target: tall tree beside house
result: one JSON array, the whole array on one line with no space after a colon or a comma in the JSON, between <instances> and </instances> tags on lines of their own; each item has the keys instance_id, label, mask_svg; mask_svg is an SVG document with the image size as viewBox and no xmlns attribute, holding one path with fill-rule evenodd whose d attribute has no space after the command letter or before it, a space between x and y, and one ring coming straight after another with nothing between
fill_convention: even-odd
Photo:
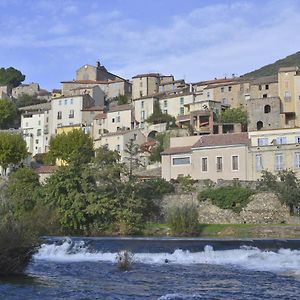
<instances>
[{"instance_id":1,"label":"tall tree beside house","mask_svg":"<svg viewBox=\"0 0 300 300\"><path fill-rule=\"evenodd\" d=\"M94 155L93 142L90 136L86 134L81 130L75 129L67 133L58 134L50 140L48 157L53 161L55 161L55 159L59 159L67 163L83 164L90 162Z\"/></svg>"},{"instance_id":2,"label":"tall tree beside house","mask_svg":"<svg viewBox=\"0 0 300 300\"><path fill-rule=\"evenodd\" d=\"M154 105L153 110L153 114L149 116L146 120L147 123L154 124L167 123L168 127L171 126L175 126L176 119L172 116L168 114L163 113L160 107L160 106L159 102L155 102Z\"/></svg>"},{"instance_id":3,"label":"tall tree beside house","mask_svg":"<svg viewBox=\"0 0 300 300\"><path fill-rule=\"evenodd\" d=\"M244 125L247 125L248 121L248 117L247 113L244 109L240 108L229 108L227 109L221 113L221 122L224 123L240 123Z\"/></svg>"},{"instance_id":4,"label":"tall tree beside house","mask_svg":"<svg viewBox=\"0 0 300 300\"><path fill-rule=\"evenodd\" d=\"M25 79L25 75L22 74L21 71L18 70L12 67L8 67L10 68L0 68L0 85L9 85L12 87L16 87L20 85Z\"/></svg>"},{"instance_id":5,"label":"tall tree beside house","mask_svg":"<svg viewBox=\"0 0 300 300\"><path fill-rule=\"evenodd\" d=\"M155 138L157 142L155 146L151 149L150 154L149 160L152 162L161 162L161 152L165 151L163 150L169 147L170 141L170 135L167 133L160 133L162 134L157 134Z\"/></svg>"},{"instance_id":6,"label":"tall tree beside house","mask_svg":"<svg viewBox=\"0 0 300 300\"><path fill-rule=\"evenodd\" d=\"M27 154L27 150L26 143L21 136L22 135L17 134L7 133L0 133L0 166L4 169L4 173L6 173L6 169L7 169L9 165L15 165L19 164L22 160L26 158Z\"/></svg>"},{"instance_id":7,"label":"tall tree beside house","mask_svg":"<svg viewBox=\"0 0 300 300\"><path fill-rule=\"evenodd\" d=\"M17 109L15 105L15 104L8 100L4 99L0 99L0 129L6 129L12 127L13 127L14 121L17 115Z\"/></svg>"},{"instance_id":8,"label":"tall tree beside house","mask_svg":"<svg viewBox=\"0 0 300 300\"><path fill-rule=\"evenodd\" d=\"M139 145L135 143L133 139L129 139L131 140L126 144L126 149L125 147L124 151L126 154L125 159L128 163L129 171L129 177L131 180L133 173L133 171L134 169L139 167L140 165L140 160L138 155L139 153Z\"/></svg>"}]
</instances>

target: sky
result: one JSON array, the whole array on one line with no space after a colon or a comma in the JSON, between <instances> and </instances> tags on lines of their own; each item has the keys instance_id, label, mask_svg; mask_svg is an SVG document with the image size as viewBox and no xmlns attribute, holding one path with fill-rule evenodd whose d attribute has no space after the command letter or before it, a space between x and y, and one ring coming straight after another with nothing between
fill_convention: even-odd
<instances>
[{"instance_id":1,"label":"sky","mask_svg":"<svg viewBox=\"0 0 300 300\"><path fill-rule=\"evenodd\" d=\"M42 88L50 90L61 87L60 81L73 80L77 69L86 64L95 65L98 60L111 72L128 79L140 73L157 72L167 75L172 74L178 79L184 79L189 82L219 78L233 74L241 75L294 53L300 50L300 1L296 0L218 0L67 0L0 0L1 17L0 22L0 67L15 67L27 76L25 82L38 82Z\"/></svg>"}]
</instances>

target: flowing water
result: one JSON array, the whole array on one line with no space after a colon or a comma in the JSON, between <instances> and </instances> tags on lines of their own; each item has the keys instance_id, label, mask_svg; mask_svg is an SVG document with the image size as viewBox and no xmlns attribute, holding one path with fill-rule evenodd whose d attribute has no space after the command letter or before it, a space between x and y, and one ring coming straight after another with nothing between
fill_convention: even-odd
<instances>
[{"instance_id":1,"label":"flowing water","mask_svg":"<svg viewBox=\"0 0 300 300\"><path fill-rule=\"evenodd\" d=\"M0 278L0 299L158 299L162 300L171 299L282 299L300 299L300 240L243 240L148 238L48 238L35 255L27 270L26 276L4 278ZM134 255L130 270L124 272L119 270L117 260L117 253L122 250L131 251Z\"/></svg>"}]
</instances>

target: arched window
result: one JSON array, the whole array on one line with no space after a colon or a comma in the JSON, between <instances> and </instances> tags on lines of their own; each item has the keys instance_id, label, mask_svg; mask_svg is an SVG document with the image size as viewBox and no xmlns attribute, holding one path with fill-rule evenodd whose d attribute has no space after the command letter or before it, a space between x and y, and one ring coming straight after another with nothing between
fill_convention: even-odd
<instances>
[{"instance_id":1,"label":"arched window","mask_svg":"<svg viewBox=\"0 0 300 300\"><path fill-rule=\"evenodd\" d=\"M258 121L257 124L257 130L261 130L263 127L263 122L262 121Z\"/></svg>"},{"instance_id":2,"label":"arched window","mask_svg":"<svg viewBox=\"0 0 300 300\"><path fill-rule=\"evenodd\" d=\"M265 105L264 108L264 113L270 113L271 112L271 108L270 105Z\"/></svg>"}]
</instances>

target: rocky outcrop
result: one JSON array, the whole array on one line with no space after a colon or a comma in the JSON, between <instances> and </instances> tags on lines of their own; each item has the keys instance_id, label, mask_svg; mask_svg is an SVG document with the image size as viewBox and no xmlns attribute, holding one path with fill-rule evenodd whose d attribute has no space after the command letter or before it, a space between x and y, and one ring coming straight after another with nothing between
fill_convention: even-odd
<instances>
[{"instance_id":1,"label":"rocky outcrop","mask_svg":"<svg viewBox=\"0 0 300 300\"><path fill-rule=\"evenodd\" d=\"M280 223L295 224L300 224L300 217L291 217L287 206L282 204L274 193L266 193L259 193L252 195L249 203L240 213L236 213L228 209L222 209L212 204L209 200L202 202L197 201L197 193L183 194L173 194L167 195L163 198L162 205L163 211L166 213L168 209L173 206L180 206L186 203L192 203L197 207L199 215L199 222L203 224L237 224L241 223L254 224L276 224Z\"/></svg>"}]
</instances>

